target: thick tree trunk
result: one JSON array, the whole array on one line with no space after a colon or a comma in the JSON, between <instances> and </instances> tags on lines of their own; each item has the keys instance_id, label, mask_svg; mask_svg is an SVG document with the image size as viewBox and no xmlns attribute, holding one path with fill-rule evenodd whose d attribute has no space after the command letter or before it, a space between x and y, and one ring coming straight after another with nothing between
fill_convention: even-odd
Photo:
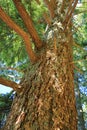
<instances>
[{"instance_id":1,"label":"thick tree trunk","mask_svg":"<svg viewBox=\"0 0 87 130\"><path fill-rule=\"evenodd\" d=\"M18 95L16 97L13 102L12 109L8 117L7 122L3 129L4 130L77 130L76 112L75 101L74 89L73 76L72 52L71 46L72 40L69 30L67 30L68 32L66 35L66 42L62 42L61 38L61 42L58 42L60 37L58 36L52 40L52 39L48 41L48 44L45 49L43 49L41 58L39 62L35 64L30 66L25 77L25 78L22 83L23 88L22 92ZM58 34L62 37L66 34L61 34L61 32Z\"/></svg>"},{"instance_id":2,"label":"thick tree trunk","mask_svg":"<svg viewBox=\"0 0 87 130\"><path fill-rule=\"evenodd\" d=\"M35 64L31 64L29 67L21 84L21 86L23 86L21 93L16 96L12 105L11 111L8 117L7 122L3 129L4 130L77 130L77 121L76 117L77 117L75 100L74 89L73 65L72 58L72 41L73 43L71 31L69 28L70 26L71 13L73 12L74 5L70 13L70 8L68 8L69 4L73 6L73 1L69 2L64 2L64 7L61 7L61 1L56 1L57 9L54 11L57 11L55 17L52 15L54 18L51 22L49 29L46 34L46 42L47 42L46 46L37 54L40 55L40 60ZM67 10L67 16L63 17L63 15L65 16L66 12ZM51 6L53 5L49 5L49 1L47 6ZM52 10L49 11L52 12ZM63 11L63 14L61 12Z\"/></svg>"}]
</instances>

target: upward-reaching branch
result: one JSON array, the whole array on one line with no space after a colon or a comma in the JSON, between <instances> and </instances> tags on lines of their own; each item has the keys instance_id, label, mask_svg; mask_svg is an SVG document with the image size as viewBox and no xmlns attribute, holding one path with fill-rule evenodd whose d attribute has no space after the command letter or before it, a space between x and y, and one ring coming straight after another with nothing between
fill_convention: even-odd
<instances>
[{"instance_id":1,"label":"upward-reaching branch","mask_svg":"<svg viewBox=\"0 0 87 130\"><path fill-rule=\"evenodd\" d=\"M0 78L0 84L7 86L13 89L17 92L20 92L21 90L21 86L18 84L12 81L5 79L1 77Z\"/></svg>"},{"instance_id":2,"label":"upward-reaching branch","mask_svg":"<svg viewBox=\"0 0 87 130\"><path fill-rule=\"evenodd\" d=\"M21 0L13 0L14 3L18 11L26 26L28 30L28 31L30 34L32 38L32 39L34 42L37 48L40 48L42 46L42 42L39 36L38 35L38 34L33 24L31 17L29 15L21 2Z\"/></svg>"},{"instance_id":3,"label":"upward-reaching branch","mask_svg":"<svg viewBox=\"0 0 87 130\"><path fill-rule=\"evenodd\" d=\"M47 15L49 14L45 13L43 15L46 23L49 25L51 24L51 18Z\"/></svg>"},{"instance_id":4,"label":"upward-reaching branch","mask_svg":"<svg viewBox=\"0 0 87 130\"><path fill-rule=\"evenodd\" d=\"M70 23L72 16L73 13L78 2L78 0L73 1L75 0L71 0L68 10L66 16L64 23L65 25L65 30L66 28Z\"/></svg>"},{"instance_id":5,"label":"upward-reaching branch","mask_svg":"<svg viewBox=\"0 0 87 130\"><path fill-rule=\"evenodd\" d=\"M35 54L32 49L32 45L31 44L29 35L24 31L11 19L4 11L0 6L0 18L12 29L20 35L23 39L25 43L26 49L29 57L32 62L34 62L38 59L37 58Z\"/></svg>"},{"instance_id":6,"label":"upward-reaching branch","mask_svg":"<svg viewBox=\"0 0 87 130\"><path fill-rule=\"evenodd\" d=\"M56 7L56 0L50 0L50 4L53 9L53 11Z\"/></svg>"},{"instance_id":7,"label":"upward-reaching branch","mask_svg":"<svg viewBox=\"0 0 87 130\"><path fill-rule=\"evenodd\" d=\"M55 14L56 2L56 0L49 0L51 1L47 0L44 0L44 1L48 8L52 19L53 17L54 19Z\"/></svg>"},{"instance_id":8,"label":"upward-reaching branch","mask_svg":"<svg viewBox=\"0 0 87 130\"><path fill-rule=\"evenodd\" d=\"M61 9L61 13L64 11L65 1L66 0L63 0L62 3Z\"/></svg>"}]
</instances>

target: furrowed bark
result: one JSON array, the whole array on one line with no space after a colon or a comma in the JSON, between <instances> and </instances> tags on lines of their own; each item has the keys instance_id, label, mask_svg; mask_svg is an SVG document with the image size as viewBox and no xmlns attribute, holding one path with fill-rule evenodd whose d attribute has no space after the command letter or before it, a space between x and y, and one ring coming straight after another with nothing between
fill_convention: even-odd
<instances>
[{"instance_id":1,"label":"furrowed bark","mask_svg":"<svg viewBox=\"0 0 87 130\"><path fill-rule=\"evenodd\" d=\"M38 59L37 58L33 50L32 51L32 47L29 35L24 31L22 30L24 29L22 29L9 17L0 6L0 18L12 29L23 38L27 52L29 57L32 62L34 62Z\"/></svg>"},{"instance_id":2,"label":"furrowed bark","mask_svg":"<svg viewBox=\"0 0 87 130\"><path fill-rule=\"evenodd\" d=\"M21 2L21 0L13 0L14 3L18 11L26 26L28 31L30 34L32 38L32 39L34 42L37 48L40 48L42 46L42 42L33 24L31 17L29 15Z\"/></svg>"},{"instance_id":3,"label":"furrowed bark","mask_svg":"<svg viewBox=\"0 0 87 130\"><path fill-rule=\"evenodd\" d=\"M19 93L21 90L21 85L18 84L14 82L1 77L0 78L0 84L4 85L13 89L17 92Z\"/></svg>"}]
</instances>

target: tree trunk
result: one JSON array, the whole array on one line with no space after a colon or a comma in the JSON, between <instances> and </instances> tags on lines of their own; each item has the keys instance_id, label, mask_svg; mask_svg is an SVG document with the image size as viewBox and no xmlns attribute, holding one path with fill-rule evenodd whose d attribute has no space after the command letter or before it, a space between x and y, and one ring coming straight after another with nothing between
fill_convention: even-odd
<instances>
[{"instance_id":1,"label":"tree trunk","mask_svg":"<svg viewBox=\"0 0 87 130\"><path fill-rule=\"evenodd\" d=\"M48 41L48 45L42 50L42 54L41 58L39 62L33 65L31 64L28 69L23 81L22 82L23 89L22 92L15 97L13 104L11 109L12 109L8 117L7 122L3 129L4 130L76 130L77 128L75 100L74 90L73 75L72 53L71 45L72 41L72 38L70 34L69 30L67 30L68 32L66 35L60 32L52 41L52 39ZM60 43L59 41L59 37L60 38L66 36L66 42L62 42L62 38Z\"/></svg>"},{"instance_id":2,"label":"tree trunk","mask_svg":"<svg viewBox=\"0 0 87 130\"><path fill-rule=\"evenodd\" d=\"M72 39L72 35L69 23L70 23L70 21L68 15L67 16L65 21L64 22L64 27L62 23L65 17L63 19L63 16L60 11L59 4L56 10L61 13L56 15L46 33L46 45L43 49L38 52L38 55L40 55L40 58L38 62L30 65L21 84L23 88L19 95L17 94L12 105L10 114L9 115L6 124L3 129L4 130L77 130L77 117L75 100L74 89L74 80L73 71L72 44L73 40ZM65 2L65 6L69 7L69 2ZM54 18L54 15L50 16ZM48 2L48 6L50 6ZM62 10L63 6L61 10L62 12ZM67 26L68 23L68 28Z\"/></svg>"}]
</instances>

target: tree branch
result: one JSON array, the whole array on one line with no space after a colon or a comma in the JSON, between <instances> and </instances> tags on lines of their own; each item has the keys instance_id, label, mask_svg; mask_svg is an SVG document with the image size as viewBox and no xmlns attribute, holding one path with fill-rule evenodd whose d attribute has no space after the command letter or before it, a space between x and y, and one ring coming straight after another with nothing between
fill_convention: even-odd
<instances>
[{"instance_id":1,"label":"tree branch","mask_svg":"<svg viewBox=\"0 0 87 130\"><path fill-rule=\"evenodd\" d=\"M37 58L32 48L32 45L31 44L29 35L24 31L11 19L4 11L0 6L0 18L12 29L22 37L25 43L26 49L29 57L32 62L34 62L38 59Z\"/></svg>"},{"instance_id":2,"label":"tree branch","mask_svg":"<svg viewBox=\"0 0 87 130\"><path fill-rule=\"evenodd\" d=\"M54 11L56 8L56 0L50 0L50 4Z\"/></svg>"},{"instance_id":3,"label":"tree branch","mask_svg":"<svg viewBox=\"0 0 87 130\"><path fill-rule=\"evenodd\" d=\"M67 12L66 15L64 22L66 24L69 18L70 13L72 8L72 3L73 5L74 0L71 0L69 4L69 7Z\"/></svg>"},{"instance_id":4,"label":"tree branch","mask_svg":"<svg viewBox=\"0 0 87 130\"><path fill-rule=\"evenodd\" d=\"M40 3L41 5L40 0L36 0L36 1L40 6Z\"/></svg>"},{"instance_id":5,"label":"tree branch","mask_svg":"<svg viewBox=\"0 0 87 130\"><path fill-rule=\"evenodd\" d=\"M66 17L64 22L65 24L65 30L70 23L72 16L73 13L78 2L78 0L75 0L75 3L74 0L72 0L69 6L69 9L68 9Z\"/></svg>"},{"instance_id":6,"label":"tree branch","mask_svg":"<svg viewBox=\"0 0 87 130\"><path fill-rule=\"evenodd\" d=\"M0 78L0 84L4 85L13 89L17 92L19 93L21 90L21 86L18 84L14 82L1 77Z\"/></svg>"},{"instance_id":7,"label":"tree branch","mask_svg":"<svg viewBox=\"0 0 87 130\"><path fill-rule=\"evenodd\" d=\"M54 4L55 0L54 1L50 0L52 1L46 0L44 0L44 1L47 6L51 16L51 18L54 18L55 14L55 9L54 11L55 6L55 2Z\"/></svg>"},{"instance_id":8,"label":"tree branch","mask_svg":"<svg viewBox=\"0 0 87 130\"><path fill-rule=\"evenodd\" d=\"M26 26L28 30L28 31L30 34L32 38L32 39L34 42L37 48L40 48L42 46L42 42L33 24L31 17L29 15L21 2L21 0L13 0L14 3L18 11Z\"/></svg>"},{"instance_id":9,"label":"tree branch","mask_svg":"<svg viewBox=\"0 0 87 130\"><path fill-rule=\"evenodd\" d=\"M51 19L46 12L45 14L44 12L43 16L45 21L49 26L51 23Z\"/></svg>"},{"instance_id":10,"label":"tree branch","mask_svg":"<svg viewBox=\"0 0 87 130\"><path fill-rule=\"evenodd\" d=\"M66 0L63 0L62 3L61 9L61 13L64 11L65 1Z\"/></svg>"}]
</instances>

